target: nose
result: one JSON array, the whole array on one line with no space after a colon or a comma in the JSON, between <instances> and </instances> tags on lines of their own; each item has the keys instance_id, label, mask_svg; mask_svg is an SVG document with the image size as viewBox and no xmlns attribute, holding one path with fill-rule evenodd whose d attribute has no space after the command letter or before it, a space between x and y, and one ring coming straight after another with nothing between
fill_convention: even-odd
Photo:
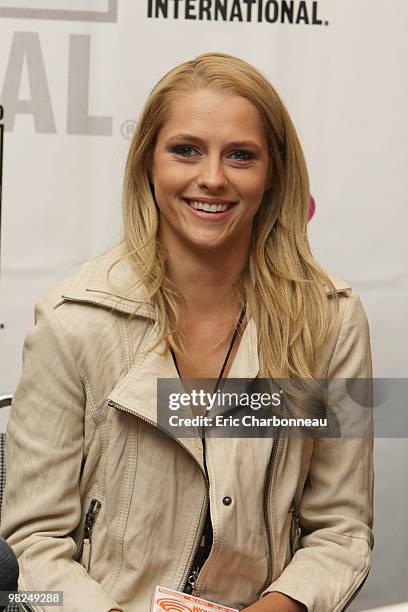
<instances>
[{"instance_id":1,"label":"nose","mask_svg":"<svg viewBox=\"0 0 408 612\"><path fill-rule=\"evenodd\" d=\"M218 191L226 187L228 182L221 159L216 155L211 156L209 154L202 162L199 167L199 173L197 177L197 185L201 188L206 189L209 191Z\"/></svg>"}]
</instances>

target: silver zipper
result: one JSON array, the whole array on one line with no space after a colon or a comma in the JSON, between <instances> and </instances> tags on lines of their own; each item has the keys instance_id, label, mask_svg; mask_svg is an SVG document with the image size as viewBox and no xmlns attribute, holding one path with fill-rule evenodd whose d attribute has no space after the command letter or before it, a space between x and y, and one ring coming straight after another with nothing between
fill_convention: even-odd
<instances>
[{"instance_id":1,"label":"silver zipper","mask_svg":"<svg viewBox=\"0 0 408 612\"><path fill-rule=\"evenodd\" d=\"M92 498L90 505L87 512L85 520L84 533L84 539L91 539L92 530L98 515L101 508L101 502L95 498Z\"/></svg>"},{"instance_id":2,"label":"silver zipper","mask_svg":"<svg viewBox=\"0 0 408 612\"><path fill-rule=\"evenodd\" d=\"M87 511L85 518L80 548L77 551L73 559L80 562L83 552L84 546L84 542L87 538L90 542L93 527L101 508L101 502L95 498L92 498Z\"/></svg>"},{"instance_id":3,"label":"silver zipper","mask_svg":"<svg viewBox=\"0 0 408 612\"><path fill-rule=\"evenodd\" d=\"M204 512L201 513L198 533L199 537L195 541L190 563L182 581L177 589L183 592L188 581L193 591L198 577L197 572L192 571L196 555L202 535L205 517L209 506L209 487L205 473L201 466L193 454L180 443L178 439L170 435L168 431L161 427L156 423L137 413L137 417L157 428L163 431L177 443L186 452L191 456L199 468L206 486L207 495L204 506ZM280 427L279 427L274 438L267 470L267 476L264 488L264 518L267 535L268 553L268 570L266 582L262 590L263 591L271 585L273 573L272 550L272 537L270 525L270 511L269 496L272 479L272 473L280 439ZM368 571L359 586L341 610L344 612L364 584L368 574ZM108 405L128 413L134 415L134 412L109 399Z\"/></svg>"},{"instance_id":4,"label":"silver zipper","mask_svg":"<svg viewBox=\"0 0 408 612\"><path fill-rule=\"evenodd\" d=\"M197 581L198 577L198 572L197 570L193 570L191 574L188 577L186 583L188 583L191 587L191 594L195 595L194 594L195 590L195 585Z\"/></svg>"},{"instance_id":5,"label":"silver zipper","mask_svg":"<svg viewBox=\"0 0 408 612\"><path fill-rule=\"evenodd\" d=\"M274 438L269 462L268 465L264 489L264 506L263 504L265 526L267 534L268 556L268 569L266 581L262 591L263 591L271 584L273 575L272 546L272 536L270 524L270 505L269 501L270 497L270 491L272 480L272 474L280 438L279 439L280 427L279 427Z\"/></svg>"},{"instance_id":6,"label":"silver zipper","mask_svg":"<svg viewBox=\"0 0 408 612\"><path fill-rule=\"evenodd\" d=\"M97 498L92 498L89 505L85 518L83 530L83 534L81 540L81 545L74 557L75 560L80 561L83 553L84 545L84 541L87 540L91 541L92 531L97 518L102 506L101 502ZM33 608L27 604L23 604L24 609L28 612L34 612Z\"/></svg>"},{"instance_id":7,"label":"silver zipper","mask_svg":"<svg viewBox=\"0 0 408 612\"><path fill-rule=\"evenodd\" d=\"M200 517L198 535L194 543L193 552L181 583L180 584L178 590L183 592L188 580L190 585L190 578L193 580L192 570L201 539L205 520L209 505L209 484L205 473L200 464L191 452L184 446L180 443L178 439L170 434L166 429L161 427L153 421L137 413L137 417L166 433L170 437L186 452L191 456L199 468L204 480L207 495L205 501ZM121 405L120 405L110 399L107 404L112 407L134 415L134 412ZM197 577L194 577L194 584L191 585L194 589L195 582Z\"/></svg>"},{"instance_id":8,"label":"silver zipper","mask_svg":"<svg viewBox=\"0 0 408 612\"><path fill-rule=\"evenodd\" d=\"M293 500L291 505L289 511L292 515L290 529L290 547L291 557L293 557L295 553L298 549L301 536L301 532L299 516L297 505L295 500Z\"/></svg>"}]
</instances>

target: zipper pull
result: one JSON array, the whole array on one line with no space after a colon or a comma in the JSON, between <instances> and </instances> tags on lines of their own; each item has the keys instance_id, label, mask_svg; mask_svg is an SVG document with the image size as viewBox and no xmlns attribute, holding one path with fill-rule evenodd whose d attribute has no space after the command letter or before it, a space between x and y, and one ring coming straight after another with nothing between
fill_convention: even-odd
<instances>
[{"instance_id":1,"label":"zipper pull","mask_svg":"<svg viewBox=\"0 0 408 612\"><path fill-rule=\"evenodd\" d=\"M93 526L95 522L101 507L101 502L93 497L89 507L85 518L84 531L84 539L90 540L91 535Z\"/></svg>"},{"instance_id":2,"label":"zipper pull","mask_svg":"<svg viewBox=\"0 0 408 612\"><path fill-rule=\"evenodd\" d=\"M92 498L90 505L86 514L84 526L84 536L82 548L81 561L82 566L88 571L89 567L90 555L91 542L90 541L93 527L101 507L101 502L94 498Z\"/></svg>"},{"instance_id":3,"label":"zipper pull","mask_svg":"<svg viewBox=\"0 0 408 612\"><path fill-rule=\"evenodd\" d=\"M196 568L189 576L187 581L190 586L191 590L191 594L193 594L194 596L195 586L198 576L198 571Z\"/></svg>"},{"instance_id":4,"label":"zipper pull","mask_svg":"<svg viewBox=\"0 0 408 612\"><path fill-rule=\"evenodd\" d=\"M293 502L290 508L290 512L292 515L292 521L290 529L290 538L291 552L292 558L299 547L301 536L301 531L300 524L299 515L296 504Z\"/></svg>"},{"instance_id":5,"label":"zipper pull","mask_svg":"<svg viewBox=\"0 0 408 612\"><path fill-rule=\"evenodd\" d=\"M90 543L89 539L85 539L83 545L82 555L81 560L81 564L86 570L87 571L89 570L90 552Z\"/></svg>"}]
</instances>

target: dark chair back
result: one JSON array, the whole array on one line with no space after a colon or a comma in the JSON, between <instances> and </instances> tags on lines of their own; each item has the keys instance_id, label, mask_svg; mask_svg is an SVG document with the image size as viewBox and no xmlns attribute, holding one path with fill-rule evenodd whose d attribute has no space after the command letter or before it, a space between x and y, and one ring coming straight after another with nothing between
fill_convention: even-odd
<instances>
[{"instance_id":1,"label":"dark chair back","mask_svg":"<svg viewBox=\"0 0 408 612\"><path fill-rule=\"evenodd\" d=\"M0 433L0 523L1 521L1 508L5 486L6 476L5 453L6 437L6 433ZM6 395L2 395L0 398L0 408L6 407L11 405L12 396ZM5 612L20 612L24 609L15 604L11 604L5 608Z\"/></svg>"}]
</instances>

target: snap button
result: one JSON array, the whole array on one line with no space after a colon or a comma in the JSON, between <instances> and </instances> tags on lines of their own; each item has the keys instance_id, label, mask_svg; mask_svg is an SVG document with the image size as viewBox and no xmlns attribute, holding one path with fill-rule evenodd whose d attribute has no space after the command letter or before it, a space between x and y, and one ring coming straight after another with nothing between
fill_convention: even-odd
<instances>
[{"instance_id":1,"label":"snap button","mask_svg":"<svg viewBox=\"0 0 408 612\"><path fill-rule=\"evenodd\" d=\"M227 506L231 505L232 501L232 498L228 496L225 496L223 499L223 503L226 507Z\"/></svg>"}]
</instances>

